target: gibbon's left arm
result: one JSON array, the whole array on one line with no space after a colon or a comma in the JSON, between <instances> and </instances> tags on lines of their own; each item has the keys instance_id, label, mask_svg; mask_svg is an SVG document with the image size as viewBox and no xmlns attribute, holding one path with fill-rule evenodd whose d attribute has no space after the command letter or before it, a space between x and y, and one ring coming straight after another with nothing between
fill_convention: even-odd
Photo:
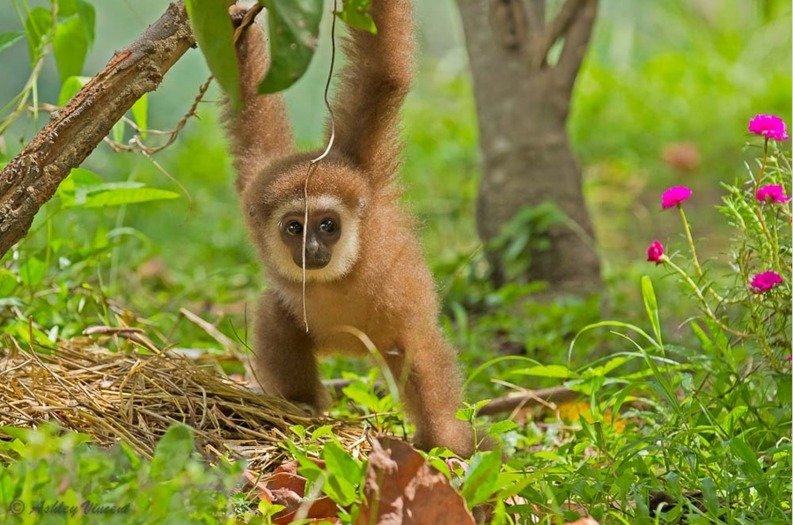
<instances>
[{"instance_id":1,"label":"gibbon's left arm","mask_svg":"<svg viewBox=\"0 0 793 525\"><path fill-rule=\"evenodd\" d=\"M263 30L258 23L254 22L243 32L237 45L237 59L239 70L242 101L242 107L238 113L227 106L225 112L225 122L231 141L231 149L237 174L236 184L237 190L241 193L247 181L260 172L273 159L285 156L294 151L294 143L284 101L280 95L259 95L257 88L269 66L269 62Z\"/></svg>"},{"instance_id":2,"label":"gibbon's left arm","mask_svg":"<svg viewBox=\"0 0 793 525\"><path fill-rule=\"evenodd\" d=\"M412 8L411 0L373 0L371 14L377 27L377 34L371 34L365 31L352 28L343 46L347 57L347 63L341 74L341 79L333 106L336 124L336 148L343 153L359 167L368 173L377 188L389 182L399 165L401 150L398 122L400 109L412 83L413 55L414 50Z\"/></svg>"}]
</instances>

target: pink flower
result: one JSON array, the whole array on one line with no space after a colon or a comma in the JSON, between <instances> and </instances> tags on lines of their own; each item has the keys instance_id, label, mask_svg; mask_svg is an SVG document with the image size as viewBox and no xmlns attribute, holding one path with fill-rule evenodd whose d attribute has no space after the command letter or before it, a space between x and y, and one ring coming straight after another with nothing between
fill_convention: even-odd
<instances>
[{"instance_id":1,"label":"pink flower","mask_svg":"<svg viewBox=\"0 0 793 525\"><path fill-rule=\"evenodd\" d=\"M778 141L787 140L789 137L786 131L786 125L782 119L774 115L762 114L758 114L751 119L748 126L748 131L755 134L769 139Z\"/></svg>"},{"instance_id":2,"label":"pink flower","mask_svg":"<svg viewBox=\"0 0 793 525\"><path fill-rule=\"evenodd\" d=\"M767 271L755 275L751 280L750 283L751 288L754 293L765 293L783 282L783 278L777 273L773 271Z\"/></svg>"},{"instance_id":3,"label":"pink flower","mask_svg":"<svg viewBox=\"0 0 793 525\"><path fill-rule=\"evenodd\" d=\"M689 187L683 186L674 186L669 188L662 193L661 200L662 209L667 209L679 205L692 196L693 192Z\"/></svg>"},{"instance_id":4,"label":"pink flower","mask_svg":"<svg viewBox=\"0 0 793 525\"><path fill-rule=\"evenodd\" d=\"M647 262L654 262L657 264L661 264L661 257L664 256L664 248L661 242L657 240L653 240L650 244L647 249Z\"/></svg>"},{"instance_id":5,"label":"pink flower","mask_svg":"<svg viewBox=\"0 0 793 525\"><path fill-rule=\"evenodd\" d=\"M765 185L757 189L756 195L756 199L760 202L784 203L789 201L790 199L785 193L783 186L779 185Z\"/></svg>"}]
</instances>

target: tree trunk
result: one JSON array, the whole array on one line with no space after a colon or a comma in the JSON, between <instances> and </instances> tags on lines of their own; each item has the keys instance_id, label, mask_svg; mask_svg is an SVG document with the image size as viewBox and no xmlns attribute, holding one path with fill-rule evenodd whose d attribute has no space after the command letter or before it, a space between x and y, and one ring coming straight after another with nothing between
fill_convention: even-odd
<instances>
[{"instance_id":1,"label":"tree trunk","mask_svg":"<svg viewBox=\"0 0 793 525\"><path fill-rule=\"evenodd\" d=\"M0 258L27 233L36 213L55 193L58 186L96 147L110 131L113 126L143 94L157 88L166 72L194 43L183 3L171 3L162 17L149 27L141 37L127 48L116 53L104 69L87 83L44 127L23 150L0 173Z\"/></svg>"},{"instance_id":2,"label":"tree trunk","mask_svg":"<svg viewBox=\"0 0 793 525\"><path fill-rule=\"evenodd\" d=\"M583 198L580 168L570 145L565 128L574 81L587 46L596 7L596 0L567 0L556 17L546 23L543 0L460 0L459 5L464 27L477 108L483 164L477 207L478 232L486 244L499 234L504 226L521 208L551 201L568 216L570 221L554 226L549 233L550 249L531 254L527 278L549 282L549 295L586 295L599 290L601 284L599 263L592 226ZM561 38L565 40L558 64L550 66L547 58L551 45ZM490 255L496 284L504 284L503 266L497 252Z\"/></svg>"}]
</instances>

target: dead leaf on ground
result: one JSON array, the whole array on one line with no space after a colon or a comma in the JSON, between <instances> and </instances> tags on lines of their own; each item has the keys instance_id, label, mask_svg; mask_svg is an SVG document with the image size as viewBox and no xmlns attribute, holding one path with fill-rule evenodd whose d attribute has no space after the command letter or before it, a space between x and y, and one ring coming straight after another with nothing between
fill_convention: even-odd
<instances>
[{"instance_id":1,"label":"dead leaf on ground","mask_svg":"<svg viewBox=\"0 0 793 525\"><path fill-rule=\"evenodd\" d=\"M474 519L461 495L454 490L445 476L426 462L422 456L408 444L400 440L386 437L373 440L365 481L365 501L360 510L356 524L361 525L433 524L438 525L474 525Z\"/></svg>"},{"instance_id":2,"label":"dead leaf on ground","mask_svg":"<svg viewBox=\"0 0 793 525\"><path fill-rule=\"evenodd\" d=\"M305 501L305 491L307 479L297 473L297 461L289 461L276 468L272 474L259 478L252 471L246 471L245 476L249 483L258 490L260 498L274 504L282 505L286 508L273 516L272 522L278 525L285 525L294 522L302 505L308 505L307 511L303 517L310 520L316 520L324 522L339 523L338 516L338 507L330 498L324 496L310 502Z\"/></svg>"}]
</instances>

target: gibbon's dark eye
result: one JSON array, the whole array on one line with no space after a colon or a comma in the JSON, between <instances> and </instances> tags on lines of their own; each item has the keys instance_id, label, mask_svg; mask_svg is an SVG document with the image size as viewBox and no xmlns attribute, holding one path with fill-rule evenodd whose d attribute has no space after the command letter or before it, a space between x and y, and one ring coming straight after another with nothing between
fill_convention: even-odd
<instances>
[{"instance_id":1,"label":"gibbon's dark eye","mask_svg":"<svg viewBox=\"0 0 793 525\"><path fill-rule=\"evenodd\" d=\"M322 221L319 226L320 230L326 233L334 233L337 227L334 220L328 218Z\"/></svg>"},{"instance_id":2,"label":"gibbon's dark eye","mask_svg":"<svg viewBox=\"0 0 793 525\"><path fill-rule=\"evenodd\" d=\"M303 227L301 223L297 221L292 221L286 225L286 232L291 235L300 235L303 231Z\"/></svg>"}]
</instances>

